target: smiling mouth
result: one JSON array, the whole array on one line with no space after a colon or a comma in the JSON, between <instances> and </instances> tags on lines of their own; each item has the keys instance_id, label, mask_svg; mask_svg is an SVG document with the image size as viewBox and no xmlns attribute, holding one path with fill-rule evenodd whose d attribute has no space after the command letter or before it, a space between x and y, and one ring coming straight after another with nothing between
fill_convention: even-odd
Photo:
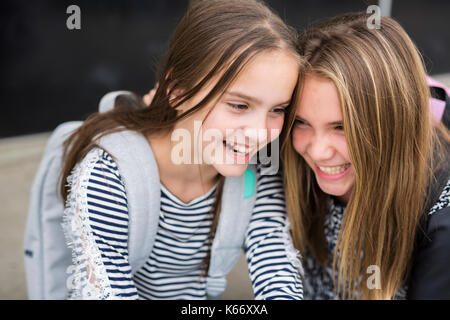
<instances>
[{"instance_id":1,"label":"smiling mouth","mask_svg":"<svg viewBox=\"0 0 450 320\"><path fill-rule=\"evenodd\" d=\"M349 168L351 164L349 163L339 166L327 167L321 166L317 166L321 171L329 175L337 175L342 173Z\"/></svg>"},{"instance_id":2,"label":"smiling mouth","mask_svg":"<svg viewBox=\"0 0 450 320\"><path fill-rule=\"evenodd\" d=\"M224 146L231 151L239 155L245 155L250 153L256 148L245 145L240 145L231 143L224 140L223 143Z\"/></svg>"}]
</instances>

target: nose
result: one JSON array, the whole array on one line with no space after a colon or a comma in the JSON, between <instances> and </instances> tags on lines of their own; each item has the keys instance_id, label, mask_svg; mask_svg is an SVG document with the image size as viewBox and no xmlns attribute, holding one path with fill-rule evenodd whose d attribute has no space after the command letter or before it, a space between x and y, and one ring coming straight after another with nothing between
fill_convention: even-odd
<instances>
[{"instance_id":1,"label":"nose","mask_svg":"<svg viewBox=\"0 0 450 320\"><path fill-rule=\"evenodd\" d=\"M327 136L325 135L320 135L316 134L311 137L307 146L306 151L312 160L316 162L322 162L328 160L332 158L334 154L334 149Z\"/></svg>"},{"instance_id":2,"label":"nose","mask_svg":"<svg viewBox=\"0 0 450 320\"><path fill-rule=\"evenodd\" d=\"M249 119L247 119L246 123L242 128L245 136L249 141L250 144L255 144L257 143L261 145L266 144L269 140L270 131L268 134L268 117L267 113L263 112L258 112L257 114L249 115Z\"/></svg>"}]
</instances>

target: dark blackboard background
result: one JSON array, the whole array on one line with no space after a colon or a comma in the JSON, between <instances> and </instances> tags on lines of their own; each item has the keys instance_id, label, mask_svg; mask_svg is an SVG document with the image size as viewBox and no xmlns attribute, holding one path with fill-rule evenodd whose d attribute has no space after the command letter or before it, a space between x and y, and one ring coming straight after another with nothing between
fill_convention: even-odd
<instances>
[{"instance_id":1,"label":"dark blackboard background","mask_svg":"<svg viewBox=\"0 0 450 320\"><path fill-rule=\"evenodd\" d=\"M98 100L108 91L126 89L142 94L153 86L155 66L165 51L171 34L188 5L188 0L71 0L1 0L0 5L0 137L4 137L50 131L63 121L83 119L90 113L96 111ZM429 74L450 73L450 0L413 1L393 0L392 16L400 22L411 36L423 54ZM273 0L266 2L272 7L290 24L300 30L314 22L343 12L366 10L369 0ZM77 4L81 10L81 30L67 30L66 21L69 16L66 12L67 6Z\"/></svg>"}]
</instances>

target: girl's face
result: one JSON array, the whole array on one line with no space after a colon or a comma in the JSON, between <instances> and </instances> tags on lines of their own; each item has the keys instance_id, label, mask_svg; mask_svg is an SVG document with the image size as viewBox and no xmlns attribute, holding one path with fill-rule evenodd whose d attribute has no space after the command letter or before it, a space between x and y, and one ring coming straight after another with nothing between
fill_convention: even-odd
<instances>
[{"instance_id":1,"label":"girl's face","mask_svg":"<svg viewBox=\"0 0 450 320\"><path fill-rule=\"evenodd\" d=\"M348 149L344 133L342 113L338 94L334 83L330 80L312 75L308 75L305 80L303 91L297 102L296 117L292 133L293 145L296 151L303 157L314 173L319 186L323 192L335 196L343 202L348 202L355 179L354 170L350 160Z\"/></svg>"},{"instance_id":2,"label":"girl's face","mask_svg":"<svg viewBox=\"0 0 450 320\"><path fill-rule=\"evenodd\" d=\"M221 96L188 119L192 130L192 120L201 121L202 143L194 142L197 148L194 152L201 153L198 157L203 159L204 163L211 164L221 174L225 176L241 176L248 166L249 160L256 152L268 143L278 137L282 129L285 115L285 109L290 103L298 78L298 61L292 56L280 50L261 52L247 63L244 68ZM199 102L211 90L212 84L201 90L185 108L189 108ZM192 131L199 130L199 125ZM197 131L192 134L199 136Z\"/></svg>"}]
</instances>

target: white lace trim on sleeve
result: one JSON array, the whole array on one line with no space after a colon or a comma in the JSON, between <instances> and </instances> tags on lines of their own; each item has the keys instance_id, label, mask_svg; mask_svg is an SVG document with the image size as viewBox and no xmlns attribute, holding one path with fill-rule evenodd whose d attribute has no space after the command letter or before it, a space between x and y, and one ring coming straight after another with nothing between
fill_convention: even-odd
<instances>
[{"instance_id":1,"label":"white lace trim on sleeve","mask_svg":"<svg viewBox=\"0 0 450 320\"><path fill-rule=\"evenodd\" d=\"M68 268L69 277L67 280L67 287L69 291L69 299L120 299L114 293L112 288L102 260L101 254L95 242L94 236L91 228L89 222L87 198L87 187L90 175L94 166L99 159L99 149L93 149L88 153L83 161L76 166L67 180L70 188L63 217L63 227L67 243L72 250L72 256L73 264Z\"/></svg>"}]
</instances>

